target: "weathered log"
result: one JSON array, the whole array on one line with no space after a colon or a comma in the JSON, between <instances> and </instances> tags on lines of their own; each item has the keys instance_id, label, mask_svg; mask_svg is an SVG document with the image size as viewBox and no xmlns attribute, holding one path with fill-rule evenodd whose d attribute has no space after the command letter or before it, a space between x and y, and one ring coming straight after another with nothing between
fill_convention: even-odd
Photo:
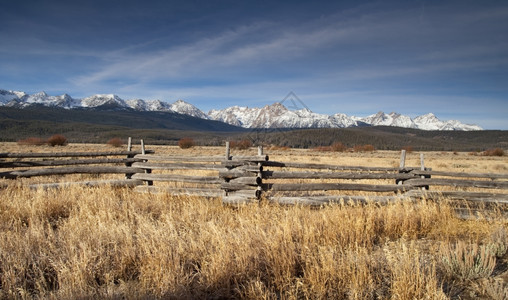
<instances>
[{"instance_id":1,"label":"weathered log","mask_svg":"<svg viewBox=\"0 0 508 300\"><path fill-rule=\"evenodd\" d=\"M269 198L269 201L272 202L285 205L298 205L319 206L331 204L366 204L371 203L384 204L392 203L398 201L406 201L410 198L402 196L352 196L346 195L342 196L336 195L338 196L318 196L296 197L290 197L286 196L278 197L274 196Z\"/></svg>"},{"instance_id":2,"label":"weathered log","mask_svg":"<svg viewBox=\"0 0 508 300\"><path fill-rule=\"evenodd\" d=\"M264 190L279 191L316 191L339 190L354 190L359 191L382 192L395 192L408 190L408 188L400 185L378 185L364 184L342 183L315 183L293 184L280 184L276 183L274 184L262 184Z\"/></svg>"},{"instance_id":3,"label":"weathered log","mask_svg":"<svg viewBox=\"0 0 508 300\"><path fill-rule=\"evenodd\" d=\"M135 191L141 192L156 193L165 193L177 196L194 196L215 198L216 197L222 197L226 194L223 190L216 188L176 188L168 187L146 186L140 185L135 188Z\"/></svg>"},{"instance_id":4,"label":"weathered log","mask_svg":"<svg viewBox=\"0 0 508 300\"><path fill-rule=\"evenodd\" d=\"M213 184L219 184L224 181L215 176L189 176L173 174L165 174L141 173L137 173L133 175L132 174L132 178L146 181L164 181L183 182L192 183Z\"/></svg>"},{"instance_id":5,"label":"weathered log","mask_svg":"<svg viewBox=\"0 0 508 300\"><path fill-rule=\"evenodd\" d=\"M65 157L84 157L107 156L116 156L135 155L141 153L140 151L110 151L108 152L66 152L44 153L0 153L0 158L32 158ZM153 150L146 150L147 153L153 153Z\"/></svg>"},{"instance_id":6,"label":"weathered log","mask_svg":"<svg viewBox=\"0 0 508 300\"><path fill-rule=\"evenodd\" d=\"M411 197L418 198L433 199L437 200L441 199L456 200L463 200L475 202L494 203L504 204L508 204L508 194L491 193L473 192L451 191L433 191L411 190L406 193L406 195Z\"/></svg>"},{"instance_id":7,"label":"weathered log","mask_svg":"<svg viewBox=\"0 0 508 300\"><path fill-rule=\"evenodd\" d=\"M243 190L231 191L226 193L227 196L236 196L240 197L241 196L249 198L260 198L261 194L261 191L259 190L254 190L250 189L252 190Z\"/></svg>"},{"instance_id":8,"label":"weathered log","mask_svg":"<svg viewBox=\"0 0 508 300\"><path fill-rule=\"evenodd\" d=\"M284 162L268 161L263 163L263 166L283 167L294 168L317 169L341 170L362 171L379 172L383 171L388 172L398 172L399 170L398 168L378 167L349 166L342 166L326 164L303 163L289 162Z\"/></svg>"},{"instance_id":9,"label":"weathered log","mask_svg":"<svg viewBox=\"0 0 508 300\"><path fill-rule=\"evenodd\" d=\"M144 170L135 168L120 166L116 167L112 166L86 166L82 167L78 166L76 167L48 168L49 169L35 169L29 170L13 171L9 173L13 175L19 177L30 177L39 176L56 175L79 174L107 174L132 173L143 172Z\"/></svg>"},{"instance_id":10,"label":"weathered log","mask_svg":"<svg viewBox=\"0 0 508 300\"><path fill-rule=\"evenodd\" d=\"M242 177L255 177L257 173L257 170L256 172L243 170L233 169L234 170L225 169L221 169L219 172L219 177L225 179L232 179Z\"/></svg>"},{"instance_id":11,"label":"weathered log","mask_svg":"<svg viewBox=\"0 0 508 300\"><path fill-rule=\"evenodd\" d=\"M508 182L504 181L503 182L495 181L483 181L471 180L449 179L443 179L429 178L423 179L417 178L415 179L410 179L404 182L404 185L410 185L416 187L437 185L440 186L468 187L482 188L503 189L508 189Z\"/></svg>"},{"instance_id":12,"label":"weathered log","mask_svg":"<svg viewBox=\"0 0 508 300\"><path fill-rule=\"evenodd\" d=\"M391 184L389 185L377 185L363 184L341 183L314 183L294 184L272 183L264 183L260 186L266 191L316 191L339 190L353 190L360 191L383 192L393 192L410 190L412 186L396 185ZM252 189L253 187L248 185L228 182L221 183L221 188L228 190L233 190Z\"/></svg>"},{"instance_id":13,"label":"weathered log","mask_svg":"<svg viewBox=\"0 0 508 300\"><path fill-rule=\"evenodd\" d=\"M249 168L258 167L258 163L257 162L247 161L238 161L224 160L226 161L222 161L221 164L223 167L232 169L235 168Z\"/></svg>"},{"instance_id":14,"label":"weathered log","mask_svg":"<svg viewBox=\"0 0 508 300\"><path fill-rule=\"evenodd\" d=\"M406 179L415 178L416 175L407 174L403 173L348 173L326 172L295 172L273 171L262 171L263 178L278 179L400 179Z\"/></svg>"},{"instance_id":15,"label":"weathered log","mask_svg":"<svg viewBox=\"0 0 508 300\"><path fill-rule=\"evenodd\" d=\"M258 188L256 186L238 183L224 182L222 182L221 185L221 189L228 191L247 190L254 190Z\"/></svg>"},{"instance_id":16,"label":"weathered log","mask_svg":"<svg viewBox=\"0 0 508 300\"><path fill-rule=\"evenodd\" d=\"M230 160L237 161L242 161L259 162L265 162L269 160L269 156L267 155L256 155L252 156L232 156Z\"/></svg>"},{"instance_id":17,"label":"weathered log","mask_svg":"<svg viewBox=\"0 0 508 300\"><path fill-rule=\"evenodd\" d=\"M0 179L15 179L18 177L15 175L11 174L11 172L0 172Z\"/></svg>"},{"instance_id":18,"label":"weathered log","mask_svg":"<svg viewBox=\"0 0 508 300\"><path fill-rule=\"evenodd\" d=\"M264 164L269 159L268 155L263 155L265 156L234 156L229 160L222 160L221 162L223 166L230 167L235 167L243 165L255 164L260 163Z\"/></svg>"},{"instance_id":19,"label":"weathered log","mask_svg":"<svg viewBox=\"0 0 508 300\"><path fill-rule=\"evenodd\" d=\"M122 187L135 187L143 184L144 183L140 180L125 179L127 180L113 180L93 181L71 182L52 183L44 184L39 184L29 185L29 189L47 189L62 188L66 188L74 186L78 186L95 187L101 186Z\"/></svg>"},{"instance_id":20,"label":"weathered log","mask_svg":"<svg viewBox=\"0 0 508 300\"><path fill-rule=\"evenodd\" d=\"M245 165L239 166L234 170L241 170L251 172L262 172L263 170L263 166L258 164L249 165Z\"/></svg>"},{"instance_id":21,"label":"weathered log","mask_svg":"<svg viewBox=\"0 0 508 300\"><path fill-rule=\"evenodd\" d=\"M219 164L209 164L187 163L161 163L139 162L135 162L132 166L137 168L148 169L152 169L173 170L177 169L196 170L215 170L224 168Z\"/></svg>"},{"instance_id":22,"label":"weathered log","mask_svg":"<svg viewBox=\"0 0 508 300\"><path fill-rule=\"evenodd\" d=\"M134 157L140 159L141 159L149 161L164 161L171 162L169 161L180 162L216 162L218 163L224 160L224 156L186 156L180 155L182 156L158 155L143 155L139 154Z\"/></svg>"},{"instance_id":23,"label":"weathered log","mask_svg":"<svg viewBox=\"0 0 508 300\"><path fill-rule=\"evenodd\" d=\"M120 164L137 162L141 160L133 158L119 158L117 159L90 159L68 160L53 160L31 161L10 161L0 162L0 168L5 168L28 167L51 166L77 165L102 164L113 164L118 163Z\"/></svg>"},{"instance_id":24,"label":"weathered log","mask_svg":"<svg viewBox=\"0 0 508 300\"><path fill-rule=\"evenodd\" d=\"M241 177L235 178L230 180L229 183L234 184L242 184L256 186L260 185L262 183L262 179L261 178L256 176L257 177Z\"/></svg>"},{"instance_id":25,"label":"weathered log","mask_svg":"<svg viewBox=\"0 0 508 300\"><path fill-rule=\"evenodd\" d=\"M468 173L450 172L436 171L432 171L424 170L426 171L416 170L412 170L411 173L416 175L433 176L442 176L453 177L472 178L476 178L499 179L508 179L508 174L486 173Z\"/></svg>"}]
</instances>

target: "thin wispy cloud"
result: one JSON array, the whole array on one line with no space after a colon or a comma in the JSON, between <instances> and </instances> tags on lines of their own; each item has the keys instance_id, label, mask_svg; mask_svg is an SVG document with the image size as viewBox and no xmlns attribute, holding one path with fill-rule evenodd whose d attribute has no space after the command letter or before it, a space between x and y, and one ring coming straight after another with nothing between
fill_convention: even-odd
<instances>
[{"instance_id":1,"label":"thin wispy cloud","mask_svg":"<svg viewBox=\"0 0 508 300\"><path fill-rule=\"evenodd\" d=\"M224 1L210 2L163 1L143 2L91 1L78 4L50 0L46 6L34 1L33 5L11 3L0 14L0 40L9 42L0 44L0 69L9 71L0 75L1 88L33 91L66 92L79 98L96 93L116 93L123 98L140 98L172 101L182 98L205 110L215 107L220 108L233 104L253 106L280 100L290 91L294 91L316 112L329 113L330 107L347 114L368 114L397 107L412 115L415 106L438 114L466 116L471 120L501 124L508 129L508 122L498 112L506 112L508 105L508 39L508 4L490 2L480 3L460 1L435 2L379 1L365 1L350 3L329 1L313 4L290 2L265 3L246 1L242 7ZM407 101L418 101L427 103L411 105ZM482 112L483 116L472 117L473 112ZM475 99L482 104L479 110L478 103L464 99Z\"/></svg>"}]
</instances>

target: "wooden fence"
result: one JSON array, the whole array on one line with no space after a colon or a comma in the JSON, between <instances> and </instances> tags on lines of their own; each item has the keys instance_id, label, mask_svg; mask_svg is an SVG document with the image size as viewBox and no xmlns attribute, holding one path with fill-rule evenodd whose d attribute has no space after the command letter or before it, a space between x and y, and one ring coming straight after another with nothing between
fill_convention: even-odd
<instances>
[{"instance_id":1,"label":"wooden fence","mask_svg":"<svg viewBox=\"0 0 508 300\"><path fill-rule=\"evenodd\" d=\"M244 203L256 201L262 196L270 201L285 204L300 204L318 206L329 203L351 202L362 203L369 201L384 203L410 198L439 199L443 197L452 200L466 200L475 202L508 204L508 174L472 173L465 173L434 171L424 166L423 153L420 157L421 165L417 167L409 167L405 166L406 153L403 149L399 168L349 166L269 161L258 161L256 165L250 164L240 170L228 170L220 172L221 178L230 179L221 185L225 192L224 203ZM466 191L471 188L483 190L482 192L476 192Z\"/></svg>"},{"instance_id":2,"label":"wooden fence","mask_svg":"<svg viewBox=\"0 0 508 300\"><path fill-rule=\"evenodd\" d=\"M267 161L269 157L260 155L256 156L230 156L229 142L227 143L225 156L176 156L166 155L162 156L154 155L140 155L134 156L144 161L135 163L131 166L138 169L142 169L145 171L133 175L133 179L143 180L147 185L136 187L136 190L147 192L167 192L176 195L193 195L211 197L224 197L232 191L227 191L223 188L224 184L228 182L237 184L241 183L249 186L249 184L256 185L256 176L244 176L238 180L222 175L228 172L240 172L242 173L256 170L251 166L257 164L262 161ZM242 195L242 191L234 191L237 196Z\"/></svg>"},{"instance_id":3,"label":"wooden fence","mask_svg":"<svg viewBox=\"0 0 508 300\"><path fill-rule=\"evenodd\" d=\"M157 155L145 149L142 141L142 151L132 151L130 142L127 151L104 152L54 153L0 153L0 178L12 178L83 173L88 174L124 174L122 179L96 181L53 183L44 184L43 187L59 187L71 184L83 184L89 186L104 184L134 186L137 191L146 192L165 192L177 195L194 195L210 197L222 197L224 203L238 204L258 201L262 199L283 204L300 204L317 206L333 202L362 202L371 201L384 203L412 198L438 199L445 197L449 199L466 200L474 202L508 204L508 174L466 173L435 171L424 167L423 155L421 155L421 165L416 167L405 167L405 151L402 151L400 166L396 168L351 166L272 161L263 151L262 147L258 147L256 156L232 156L227 143L225 156L195 156Z\"/></svg>"},{"instance_id":4,"label":"wooden fence","mask_svg":"<svg viewBox=\"0 0 508 300\"><path fill-rule=\"evenodd\" d=\"M119 174L117 179L102 180L70 181L56 183L34 184L30 186L33 188L53 188L74 185L96 186L100 185L123 186L135 186L143 184L143 181L131 178L133 174L144 171L143 170L132 167L133 163L141 161L136 155L148 154L154 151L146 150L141 139L141 151L132 151L132 141L129 137L128 147L126 151L80 152L25 153L0 153L0 178L12 179L42 176L67 175L76 174L91 174L95 175L106 174Z\"/></svg>"}]
</instances>

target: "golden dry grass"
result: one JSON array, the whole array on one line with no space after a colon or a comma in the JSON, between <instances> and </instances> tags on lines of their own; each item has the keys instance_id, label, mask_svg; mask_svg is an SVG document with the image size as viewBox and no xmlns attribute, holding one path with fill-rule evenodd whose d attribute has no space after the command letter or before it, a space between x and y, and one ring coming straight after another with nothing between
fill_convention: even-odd
<instances>
[{"instance_id":1,"label":"golden dry grass","mask_svg":"<svg viewBox=\"0 0 508 300\"><path fill-rule=\"evenodd\" d=\"M256 299L429 299L463 298L502 299L508 293L507 220L498 215L491 215L489 219L462 220L456 217L452 203L423 201L415 203L409 201L380 206L374 204L341 206L334 204L318 210L298 206L288 207L264 203L233 207L223 206L219 198L208 200L192 197L176 197L166 194L136 193L126 188L91 188L75 187L57 190L31 190L13 182L0 192L0 298L101 299L202 299L233 298ZM281 150L267 153L293 161L392 167L398 163L399 152L353 153L325 153L297 150ZM508 166L507 158L475 157L460 153L430 153L425 155L428 165L441 171L439 164L468 166L469 172L490 172L493 165ZM223 155L223 148L195 148L183 150L176 147L158 146L155 153ZM0 152L15 151L16 145L0 145ZM61 148L67 151L84 151L84 145L75 148ZM419 157L407 165L419 165Z\"/></svg>"}]
</instances>

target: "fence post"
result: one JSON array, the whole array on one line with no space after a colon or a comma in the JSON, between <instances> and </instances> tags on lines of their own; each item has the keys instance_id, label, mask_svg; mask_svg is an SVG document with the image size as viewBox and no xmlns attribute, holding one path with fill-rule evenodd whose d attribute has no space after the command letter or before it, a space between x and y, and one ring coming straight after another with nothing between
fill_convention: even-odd
<instances>
[{"instance_id":1,"label":"fence post","mask_svg":"<svg viewBox=\"0 0 508 300\"><path fill-rule=\"evenodd\" d=\"M404 169L405 167L406 151L407 150L403 149L401 151L400 163L399 168L399 173L405 173ZM396 179L396 184L401 185L403 184L403 180Z\"/></svg>"},{"instance_id":2,"label":"fence post","mask_svg":"<svg viewBox=\"0 0 508 300\"><path fill-rule=\"evenodd\" d=\"M230 151L230 142L228 141L226 141L226 151L225 156L226 160L231 160Z\"/></svg>"},{"instance_id":3,"label":"fence post","mask_svg":"<svg viewBox=\"0 0 508 300\"><path fill-rule=\"evenodd\" d=\"M128 137L127 151L132 151L132 137ZM131 179L133 173L126 173L125 176L126 179ZM125 165L126 167L130 167L132 166L132 162L126 162ZM135 156L131 154L128 154L127 157L127 159L133 158Z\"/></svg>"},{"instance_id":4,"label":"fence post","mask_svg":"<svg viewBox=\"0 0 508 300\"><path fill-rule=\"evenodd\" d=\"M399 169L404 169L405 165L406 154L406 150L404 148L402 151L401 149L401 153L400 162Z\"/></svg>"},{"instance_id":5,"label":"fence post","mask_svg":"<svg viewBox=\"0 0 508 300\"><path fill-rule=\"evenodd\" d=\"M260 178L260 183L257 188L255 194L256 198L259 199L261 198L262 192L262 180L263 176L262 175L262 171L259 171L256 176ZM261 156L263 155L263 147L264 146L260 145L258 147L258 155ZM263 164L259 162L258 164L259 170L262 170Z\"/></svg>"},{"instance_id":6,"label":"fence post","mask_svg":"<svg viewBox=\"0 0 508 300\"><path fill-rule=\"evenodd\" d=\"M146 153L144 141L142 138L140 141L141 145L141 149L142 155L146 155ZM153 185L153 181L147 180L146 183L148 186L152 186ZM145 169L145 173L147 174L151 174L152 172L152 170L150 169ZM149 161L145 159L144 162L145 162Z\"/></svg>"},{"instance_id":7,"label":"fence post","mask_svg":"<svg viewBox=\"0 0 508 300\"><path fill-rule=\"evenodd\" d=\"M424 160L424 154L422 153L420 153L420 161L421 165L420 169L421 171L425 171ZM427 185L428 186L424 186L423 185L422 190L429 190L429 186ZM420 178L425 179L426 177L425 175L421 175Z\"/></svg>"},{"instance_id":8,"label":"fence post","mask_svg":"<svg viewBox=\"0 0 508 300\"><path fill-rule=\"evenodd\" d=\"M127 151L132 151L132 137L128 137L128 140Z\"/></svg>"}]
</instances>

